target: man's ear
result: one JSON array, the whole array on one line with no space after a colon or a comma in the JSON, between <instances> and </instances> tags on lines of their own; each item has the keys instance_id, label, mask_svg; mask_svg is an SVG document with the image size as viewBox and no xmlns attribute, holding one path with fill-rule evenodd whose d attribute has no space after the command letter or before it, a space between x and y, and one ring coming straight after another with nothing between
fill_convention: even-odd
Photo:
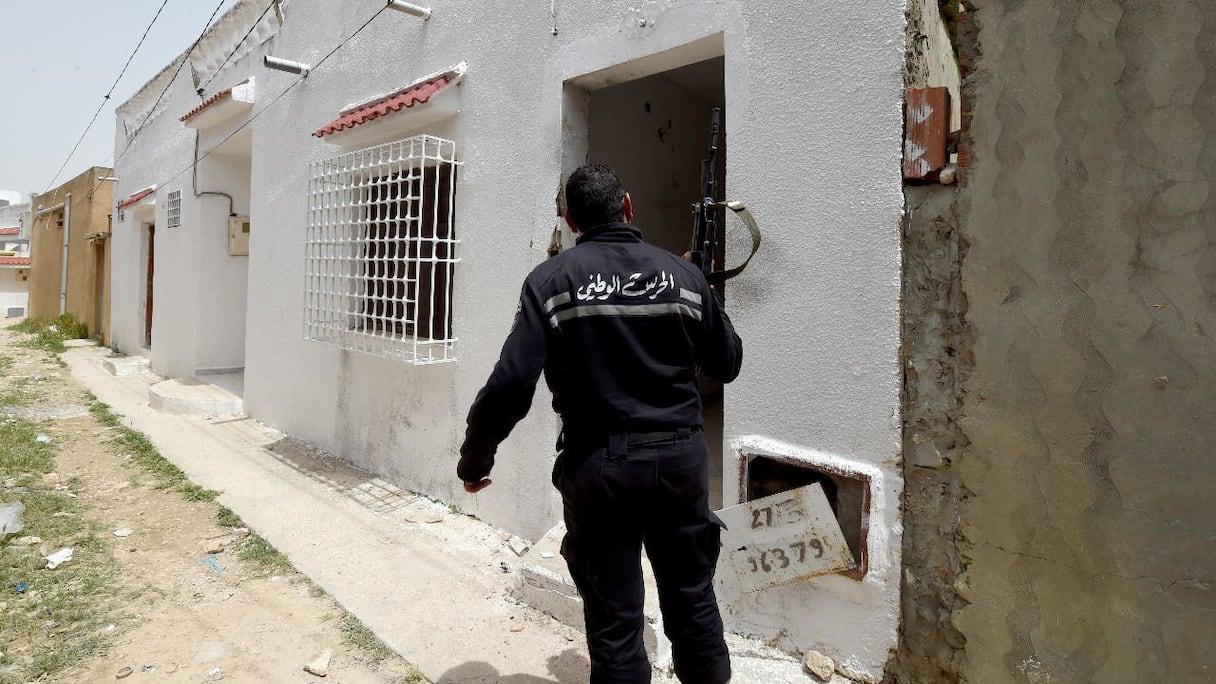
<instances>
[{"instance_id":1,"label":"man's ear","mask_svg":"<svg viewBox=\"0 0 1216 684\"><path fill-rule=\"evenodd\" d=\"M572 234L578 235L581 231L577 225L573 222L569 214L567 212L563 217Z\"/></svg>"},{"instance_id":2,"label":"man's ear","mask_svg":"<svg viewBox=\"0 0 1216 684\"><path fill-rule=\"evenodd\" d=\"M632 223L634 216L634 214L631 196L628 192L626 192L623 201L623 221L626 223Z\"/></svg>"}]
</instances>

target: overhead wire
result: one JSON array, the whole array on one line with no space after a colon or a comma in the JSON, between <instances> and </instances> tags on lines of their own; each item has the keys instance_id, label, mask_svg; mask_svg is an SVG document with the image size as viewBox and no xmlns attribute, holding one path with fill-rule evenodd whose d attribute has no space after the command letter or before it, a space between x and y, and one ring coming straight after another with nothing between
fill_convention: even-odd
<instances>
[{"instance_id":1,"label":"overhead wire","mask_svg":"<svg viewBox=\"0 0 1216 684\"><path fill-rule=\"evenodd\" d=\"M161 14L169 0L163 0L118 74L89 121L84 130L51 180L44 192L49 191L74 155L96 121L99 115L111 98L116 87L121 80Z\"/></svg>"},{"instance_id":2,"label":"overhead wire","mask_svg":"<svg viewBox=\"0 0 1216 684\"><path fill-rule=\"evenodd\" d=\"M115 165L123 158L143 129L156 111L157 106L167 93L183 67L189 60L189 56L206 35L208 30L219 11L228 0L220 0L198 36L183 54L172 77L169 78L164 88L153 102L144 118L137 127L118 156L111 162Z\"/></svg>"},{"instance_id":3,"label":"overhead wire","mask_svg":"<svg viewBox=\"0 0 1216 684\"><path fill-rule=\"evenodd\" d=\"M193 168L200 162L255 121L259 117L273 106L283 97L306 79L308 77L302 76L289 85L262 108L255 112L244 122L193 162L173 175L156 184L156 187L161 187L175 180ZM389 5L385 5L378 10L353 32L317 61L311 68L310 74L315 72L334 54L353 39L369 25L383 12L387 9Z\"/></svg>"}]
</instances>

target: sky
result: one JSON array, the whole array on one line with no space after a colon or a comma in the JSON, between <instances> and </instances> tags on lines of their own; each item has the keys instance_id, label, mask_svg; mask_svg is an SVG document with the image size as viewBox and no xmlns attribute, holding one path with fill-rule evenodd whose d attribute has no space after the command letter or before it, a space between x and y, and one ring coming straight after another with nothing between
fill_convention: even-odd
<instances>
[{"instance_id":1,"label":"sky","mask_svg":"<svg viewBox=\"0 0 1216 684\"><path fill-rule=\"evenodd\" d=\"M29 1L3 0L0 4L0 21L6 30L0 42L0 190L18 191L26 202L30 192L40 193L71 179L91 166L110 166L114 155L115 109L192 44L221 0L89 0ZM165 7L93 125L57 179L53 179L93 115L162 3ZM217 19L237 1L224 0Z\"/></svg>"}]
</instances>

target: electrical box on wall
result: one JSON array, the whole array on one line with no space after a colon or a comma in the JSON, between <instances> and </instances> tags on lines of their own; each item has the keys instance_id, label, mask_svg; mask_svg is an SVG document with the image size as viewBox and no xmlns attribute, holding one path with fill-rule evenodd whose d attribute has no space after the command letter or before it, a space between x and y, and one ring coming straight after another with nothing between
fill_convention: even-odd
<instances>
[{"instance_id":1,"label":"electrical box on wall","mask_svg":"<svg viewBox=\"0 0 1216 684\"><path fill-rule=\"evenodd\" d=\"M250 221L249 217L241 216L232 216L229 222L229 254L233 256L244 255L249 255L250 225Z\"/></svg>"}]
</instances>

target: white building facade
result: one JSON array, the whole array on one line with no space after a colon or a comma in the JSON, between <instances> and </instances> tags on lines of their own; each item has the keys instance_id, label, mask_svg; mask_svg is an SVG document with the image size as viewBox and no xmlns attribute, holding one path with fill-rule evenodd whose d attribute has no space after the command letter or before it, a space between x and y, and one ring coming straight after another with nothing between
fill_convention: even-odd
<instances>
[{"instance_id":1,"label":"white building facade","mask_svg":"<svg viewBox=\"0 0 1216 684\"><path fill-rule=\"evenodd\" d=\"M899 309L904 2L862 6L765 0L517 3L436 2L428 19L395 11L379 0L242 0L204 38L118 110L111 339L123 352L148 354L154 371L173 378L243 370L245 409L251 416L407 488L444 500L519 535L536 539L561 519L560 500L548 481L558 423L540 389L531 413L500 448L492 487L476 497L464 495L454 472L466 411L494 363L512 319L524 275L546 257L556 220L555 191L566 174L588 159L612 164L635 197L636 221L651 241L678 252L686 248L713 106L724 112L719 172L727 198L745 201L764 231L764 245L748 270L725 287L726 306L745 344L743 375L724 389L707 387L707 431L717 441L715 499L724 506L812 481L824 483L860 568L721 599L729 628L801 651L816 649L835 657L849 674L879 679L898 634L900 555ZM746 257L746 233L727 219L726 263ZM306 65L307 76L265 68L265 55Z\"/></svg>"}]
</instances>

